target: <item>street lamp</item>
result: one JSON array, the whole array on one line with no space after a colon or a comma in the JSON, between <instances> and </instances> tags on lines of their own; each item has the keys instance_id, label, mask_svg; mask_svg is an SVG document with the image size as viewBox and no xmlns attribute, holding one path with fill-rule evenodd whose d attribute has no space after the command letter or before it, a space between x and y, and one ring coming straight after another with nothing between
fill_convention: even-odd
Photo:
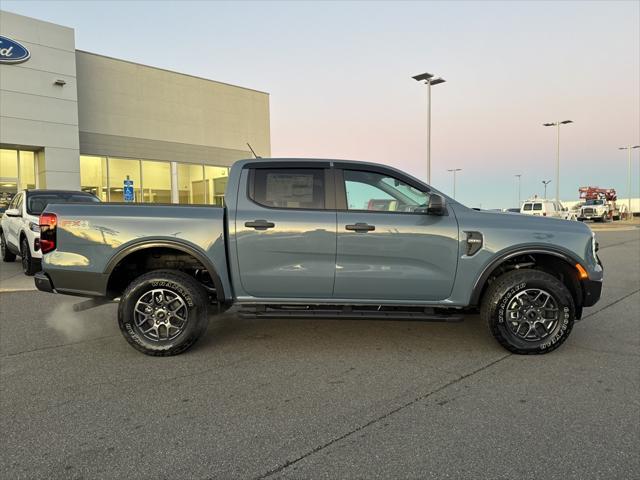
<instances>
[{"instance_id":1,"label":"street lamp","mask_svg":"<svg viewBox=\"0 0 640 480\"><path fill-rule=\"evenodd\" d=\"M571 120L566 120L562 121L558 121L553 123L543 123L543 126L557 126L557 144L556 167L556 200L560 202L560 125L570 124L574 122Z\"/></svg>"},{"instance_id":2,"label":"street lamp","mask_svg":"<svg viewBox=\"0 0 640 480\"><path fill-rule=\"evenodd\" d=\"M453 169L450 169L446 170L449 172L453 172L453 197L455 200L456 196L456 172L458 172L462 170L461 168L457 168Z\"/></svg>"},{"instance_id":3,"label":"street lamp","mask_svg":"<svg viewBox=\"0 0 640 480\"><path fill-rule=\"evenodd\" d=\"M633 217L631 210L631 150L633 149L640 148L640 145L633 146L629 145L625 147L618 147L619 150L628 150L628 180L627 184L628 200L628 215L631 220Z\"/></svg>"},{"instance_id":4,"label":"street lamp","mask_svg":"<svg viewBox=\"0 0 640 480\"><path fill-rule=\"evenodd\" d=\"M434 78L434 74L426 73L427 72L411 77L417 81L423 81L427 86L427 183L431 185L431 86L446 82L443 78L440 77Z\"/></svg>"},{"instance_id":5,"label":"street lamp","mask_svg":"<svg viewBox=\"0 0 640 480\"><path fill-rule=\"evenodd\" d=\"M546 201L547 197L547 186L550 182L551 184L551 180L543 180L542 182L544 185L544 198Z\"/></svg>"},{"instance_id":6,"label":"street lamp","mask_svg":"<svg viewBox=\"0 0 640 480\"><path fill-rule=\"evenodd\" d=\"M513 176L517 177L517 190L518 194L517 197L518 201L517 205L519 209L521 206L521 178L522 174L516 174Z\"/></svg>"}]
</instances>

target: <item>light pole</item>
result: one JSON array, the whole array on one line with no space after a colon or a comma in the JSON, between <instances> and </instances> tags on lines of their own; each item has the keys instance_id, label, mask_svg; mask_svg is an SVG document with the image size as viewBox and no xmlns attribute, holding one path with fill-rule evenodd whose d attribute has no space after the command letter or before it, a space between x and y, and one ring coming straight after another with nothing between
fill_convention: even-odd
<instances>
[{"instance_id":1,"label":"light pole","mask_svg":"<svg viewBox=\"0 0 640 480\"><path fill-rule=\"evenodd\" d=\"M556 200L560 202L560 125L570 124L574 122L571 120L566 120L562 121L558 121L553 123L544 123L543 126L557 126L557 141L556 164Z\"/></svg>"},{"instance_id":2,"label":"light pole","mask_svg":"<svg viewBox=\"0 0 640 480\"><path fill-rule=\"evenodd\" d=\"M453 197L455 200L456 196L456 173L462 170L461 168L456 168L454 169L450 169L446 170L449 172L453 172Z\"/></svg>"},{"instance_id":3,"label":"light pole","mask_svg":"<svg viewBox=\"0 0 640 480\"><path fill-rule=\"evenodd\" d=\"M544 198L546 201L547 197L547 186L550 182L551 184L551 180L543 180L542 182L544 185Z\"/></svg>"},{"instance_id":4,"label":"light pole","mask_svg":"<svg viewBox=\"0 0 640 480\"><path fill-rule=\"evenodd\" d=\"M433 78L434 74L426 73L427 72L411 77L417 81L423 81L427 86L427 183L431 185L431 86L446 82L442 77Z\"/></svg>"},{"instance_id":5,"label":"light pole","mask_svg":"<svg viewBox=\"0 0 640 480\"><path fill-rule=\"evenodd\" d=\"M517 205L519 209L521 206L521 178L522 174L516 174L513 176L517 177L517 190L518 194L517 195L517 200L518 202Z\"/></svg>"},{"instance_id":6,"label":"light pole","mask_svg":"<svg viewBox=\"0 0 640 480\"><path fill-rule=\"evenodd\" d=\"M619 150L628 150L628 178L627 182L628 202L628 216L631 220L633 217L631 210L631 152L632 149L640 148L640 145L633 146L629 145L625 147L619 147Z\"/></svg>"}]
</instances>

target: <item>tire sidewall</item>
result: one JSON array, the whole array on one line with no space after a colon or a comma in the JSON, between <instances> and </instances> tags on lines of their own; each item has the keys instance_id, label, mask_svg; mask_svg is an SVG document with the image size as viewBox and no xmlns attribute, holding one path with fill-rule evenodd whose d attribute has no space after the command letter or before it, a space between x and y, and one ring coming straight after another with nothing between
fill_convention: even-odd
<instances>
[{"instance_id":1,"label":"tire sidewall","mask_svg":"<svg viewBox=\"0 0 640 480\"><path fill-rule=\"evenodd\" d=\"M503 285L495 294L496 301L492 302L490 313L490 326L493 332L498 335L512 347L514 351L522 351L522 353L542 353L555 349L566 339L572 328L575 316L575 306L570 294L559 281L533 276L529 278L524 274L513 283ZM550 294L558 306L560 314L558 323L551 334L539 341L527 341L515 335L507 324L507 311L510 301L519 293L528 289L541 289Z\"/></svg>"},{"instance_id":2,"label":"tire sidewall","mask_svg":"<svg viewBox=\"0 0 640 480\"><path fill-rule=\"evenodd\" d=\"M193 287L181 279L169 274L164 275L160 273L152 276L146 275L133 282L121 297L118 309L118 321L120 329L127 340L137 349L145 353L153 354L172 353L186 349L200 336L207 321L206 305L202 304L203 300L197 291L193 292ZM186 326L178 336L170 340L154 341L146 338L135 324L134 308L138 300L150 291L155 289L166 289L180 296L187 307L188 314Z\"/></svg>"},{"instance_id":3,"label":"tire sidewall","mask_svg":"<svg viewBox=\"0 0 640 480\"><path fill-rule=\"evenodd\" d=\"M1 243L0 252L4 261L7 257L8 248L6 243L6 239L5 238L4 233L0 233L0 245Z\"/></svg>"},{"instance_id":4,"label":"tire sidewall","mask_svg":"<svg viewBox=\"0 0 640 480\"><path fill-rule=\"evenodd\" d=\"M33 275L33 262L28 242L25 237L21 241L21 246L20 250L22 267L24 274L29 275Z\"/></svg>"}]
</instances>

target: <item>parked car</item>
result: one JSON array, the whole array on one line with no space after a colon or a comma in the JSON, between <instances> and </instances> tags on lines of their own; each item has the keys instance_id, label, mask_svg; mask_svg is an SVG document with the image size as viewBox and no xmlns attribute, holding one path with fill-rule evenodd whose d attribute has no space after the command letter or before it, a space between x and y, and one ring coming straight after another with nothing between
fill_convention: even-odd
<instances>
[{"instance_id":1,"label":"parked car","mask_svg":"<svg viewBox=\"0 0 640 480\"><path fill-rule=\"evenodd\" d=\"M576 213L562 206L560 202L554 200L534 199L532 200L528 200L524 202L520 210L520 214L539 216L558 218L566 220L577 220Z\"/></svg>"},{"instance_id":2,"label":"parked car","mask_svg":"<svg viewBox=\"0 0 640 480\"><path fill-rule=\"evenodd\" d=\"M503 211L510 213L520 213L521 211L521 209L519 208L508 208Z\"/></svg>"},{"instance_id":3,"label":"parked car","mask_svg":"<svg viewBox=\"0 0 640 480\"><path fill-rule=\"evenodd\" d=\"M585 224L549 218L474 211L399 170L376 164L333 160L257 159L237 161L231 169L223 207L139 204L51 204L40 217L43 271L35 275L36 287L43 291L94 298L77 306L84 309L118 298L118 321L122 334L134 348L148 355L164 356L181 353L191 347L207 328L208 312L217 313L230 309L244 316L281 318L288 317L383 318L458 321L466 313L478 310L494 336L505 349L518 354L548 353L565 341L583 309L599 301L603 276L594 235Z\"/></svg>"},{"instance_id":4,"label":"parked car","mask_svg":"<svg viewBox=\"0 0 640 480\"><path fill-rule=\"evenodd\" d=\"M40 270L41 255L39 216L49 203L84 203L101 201L94 195L89 193L77 191L45 190L22 190L15 195L4 212L0 221L0 244L2 260L6 262L13 262L17 255L21 257L23 271L27 275L32 275Z\"/></svg>"}]
</instances>

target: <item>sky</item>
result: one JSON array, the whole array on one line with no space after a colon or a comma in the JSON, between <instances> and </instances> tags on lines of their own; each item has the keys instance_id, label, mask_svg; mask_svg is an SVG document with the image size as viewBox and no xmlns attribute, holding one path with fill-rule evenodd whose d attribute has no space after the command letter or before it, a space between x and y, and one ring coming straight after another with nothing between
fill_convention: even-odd
<instances>
[{"instance_id":1,"label":"sky","mask_svg":"<svg viewBox=\"0 0 640 480\"><path fill-rule=\"evenodd\" d=\"M426 71L446 78L446 83L432 87L432 185L450 195L453 189L450 168L462 168L457 177L457 199L468 206L485 208L514 207L517 202L516 174L522 174L521 199L543 193L542 180L552 179L548 193L555 192L556 131L541 124L570 118L574 123L561 128L561 200L577 200L578 186L591 185L616 188L620 197L627 196L627 154L617 147L640 143L640 1L389 2L137 2L21 1L1 0L2 9L75 28L76 48L119 58L270 92L272 157L350 158L392 165L426 180L426 87L410 77ZM633 152L633 196L640 196L640 148Z\"/></svg>"}]
</instances>

